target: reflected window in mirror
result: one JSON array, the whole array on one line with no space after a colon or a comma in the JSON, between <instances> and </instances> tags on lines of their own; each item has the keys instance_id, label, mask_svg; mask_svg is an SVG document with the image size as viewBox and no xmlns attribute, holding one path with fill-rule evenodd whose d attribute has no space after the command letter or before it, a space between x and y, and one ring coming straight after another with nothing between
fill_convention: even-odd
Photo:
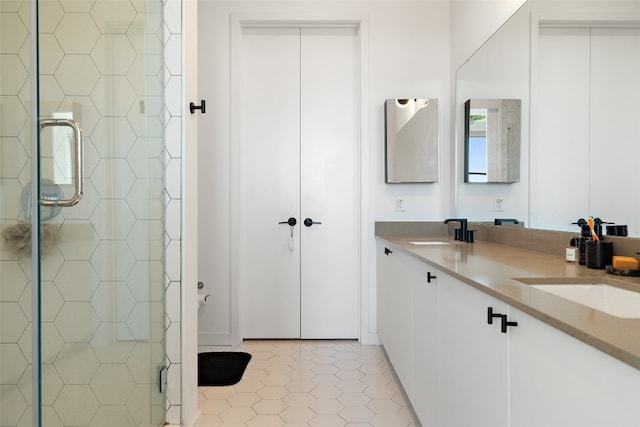
<instances>
[{"instance_id":1,"label":"reflected window in mirror","mask_svg":"<svg viewBox=\"0 0 640 427\"><path fill-rule=\"evenodd\" d=\"M487 182L487 109L472 109L469 114L468 157L469 161L468 168L468 182Z\"/></svg>"},{"instance_id":2,"label":"reflected window in mirror","mask_svg":"<svg viewBox=\"0 0 640 427\"><path fill-rule=\"evenodd\" d=\"M509 183L520 182L520 165L521 101L517 99L474 99L465 101L465 182L472 183Z\"/></svg>"},{"instance_id":3,"label":"reflected window in mirror","mask_svg":"<svg viewBox=\"0 0 640 427\"><path fill-rule=\"evenodd\" d=\"M438 181L438 100L434 98L422 98L420 99L386 99L385 107L385 183L429 183Z\"/></svg>"}]
</instances>

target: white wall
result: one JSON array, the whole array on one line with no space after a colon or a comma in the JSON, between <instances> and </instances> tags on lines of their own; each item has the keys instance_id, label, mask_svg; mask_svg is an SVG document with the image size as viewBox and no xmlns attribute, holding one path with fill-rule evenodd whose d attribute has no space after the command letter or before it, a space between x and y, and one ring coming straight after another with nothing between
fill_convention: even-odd
<instances>
[{"instance_id":1,"label":"white wall","mask_svg":"<svg viewBox=\"0 0 640 427\"><path fill-rule=\"evenodd\" d=\"M362 98L368 100L362 111L367 125L363 133L362 147L363 159L362 189L364 196L363 217L365 232L362 250L362 342L375 342L375 257L374 222L380 220L440 220L450 214L451 173L450 166L450 88L449 3L445 1L410 1L276 2L266 1L256 2L203 0L199 6L200 30L200 97L208 100L207 122L201 121L199 145L200 173L199 280L205 281L211 301L199 313L200 341L230 342L232 328L238 327L232 322L231 299L230 217L229 202L231 197L230 140L230 24L232 14L254 14L267 13L271 16L281 13L283 17L303 15L310 18L364 16L367 45L368 67L362 72L367 78L368 89ZM440 99L440 182L434 184L384 185L384 100L388 98L417 98L433 97ZM405 212L394 212L394 196L404 196Z\"/></svg>"},{"instance_id":2,"label":"white wall","mask_svg":"<svg viewBox=\"0 0 640 427\"><path fill-rule=\"evenodd\" d=\"M526 0L451 0L451 26L452 74L499 28Z\"/></svg>"},{"instance_id":3,"label":"white wall","mask_svg":"<svg viewBox=\"0 0 640 427\"><path fill-rule=\"evenodd\" d=\"M181 321L184 326L181 332L181 360L185 361L181 376L181 426L192 426L199 414L197 407L197 326L198 239L199 227L198 208L199 201L198 194L199 181L198 176L198 127L204 117L200 114L190 114L187 108L183 115L181 189L183 201L181 215L182 254ZM185 99L196 101L200 99L197 79L198 51L197 27L198 2L194 0L183 0L183 14L182 19L183 31L182 48L184 61L183 66L184 76L190 76L182 81L182 88ZM188 103L183 103L184 109Z\"/></svg>"}]
</instances>

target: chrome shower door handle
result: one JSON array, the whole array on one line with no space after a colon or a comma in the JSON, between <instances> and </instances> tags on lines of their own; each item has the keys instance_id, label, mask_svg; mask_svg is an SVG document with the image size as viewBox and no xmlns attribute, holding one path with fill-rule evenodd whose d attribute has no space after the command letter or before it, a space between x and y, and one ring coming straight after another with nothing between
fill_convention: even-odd
<instances>
[{"instance_id":1,"label":"chrome shower door handle","mask_svg":"<svg viewBox=\"0 0 640 427\"><path fill-rule=\"evenodd\" d=\"M74 193L72 197L68 199L50 199L40 196L40 202L42 206L55 207L55 206L64 207L71 207L76 205L81 199L83 194L84 172L83 142L82 139L82 130L77 122L71 119L42 118L40 121L40 128L60 126L61 127L68 127L72 128L74 135L74 159L73 163L74 167Z\"/></svg>"}]
</instances>

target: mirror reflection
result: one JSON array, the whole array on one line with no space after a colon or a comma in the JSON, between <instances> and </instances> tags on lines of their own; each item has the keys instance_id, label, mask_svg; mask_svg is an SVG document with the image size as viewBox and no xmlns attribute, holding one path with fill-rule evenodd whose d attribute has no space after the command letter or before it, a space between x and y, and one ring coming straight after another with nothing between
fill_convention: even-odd
<instances>
[{"instance_id":1,"label":"mirror reflection","mask_svg":"<svg viewBox=\"0 0 640 427\"><path fill-rule=\"evenodd\" d=\"M528 0L488 41L461 66L456 75L457 131L459 152L465 152L464 129L466 122L463 107L466 100L504 98L521 99L521 182L497 189L495 185L464 185L466 174L458 177L456 216L487 220L495 216L494 197L498 195L505 200L504 215L524 220L531 228L576 231L575 220L591 215L619 225L627 225L629 236L640 237L640 199L615 190L640 180L640 171L635 164L640 153L640 144L631 143L637 134L636 101L640 93L640 55L640 1L598 0L588 1ZM462 170L466 160L458 158Z\"/></svg>"},{"instance_id":2,"label":"mirror reflection","mask_svg":"<svg viewBox=\"0 0 640 427\"><path fill-rule=\"evenodd\" d=\"M386 99L385 104L385 133L386 137L385 152L386 161L385 166L385 183L424 183L437 182L438 178L438 100L434 98L423 98L421 99Z\"/></svg>"},{"instance_id":3,"label":"mirror reflection","mask_svg":"<svg viewBox=\"0 0 640 427\"><path fill-rule=\"evenodd\" d=\"M74 148L74 138L73 129L67 126L41 126L40 131L40 169L42 177L51 181L52 183L70 188L74 181L73 170ZM50 102L43 102L41 106L41 113L43 117L62 120L67 119L81 121L81 107L75 102L69 101L65 101L59 104Z\"/></svg>"},{"instance_id":4,"label":"mirror reflection","mask_svg":"<svg viewBox=\"0 0 640 427\"><path fill-rule=\"evenodd\" d=\"M480 183L509 183L520 182L520 165L521 101L517 99L474 99L465 101L465 182Z\"/></svg>"}]
</instances>

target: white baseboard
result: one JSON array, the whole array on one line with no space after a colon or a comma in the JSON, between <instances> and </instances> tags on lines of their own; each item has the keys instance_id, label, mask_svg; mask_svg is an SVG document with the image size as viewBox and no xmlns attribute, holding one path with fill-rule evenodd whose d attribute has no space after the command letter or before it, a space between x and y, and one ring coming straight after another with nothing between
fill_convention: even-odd
<instances>
[{"instance_id":1,"label":"white baseboard","mask_svg":"<svg viewBox=\"0 0 640 427\"><path fill-rule=\"evenodd\" d=\"M201 412L202 411L198 410L195 415L193 420L190 423L183 426L182 424L167 424L162 427L199 427L199 423Z\"/></svg>"},{"instance_id":2,"label":"white baseboard","mask_svg":"<svg viewBox=\"0 0 640 427\"><path fill-rule=\"evenodd\" d=\"M364 345L380 345L381 343L377 334L378 333L366 333L368 334L363 334L360 339L361 344Z\"/></svg>"},{"instance_id":3,"label":"white baseboard","mask_svg":"<svg viewBox=\"0 0 640 427\"><path fill-rule=\"evenodd\" d=\"M186 427L199 427L200 423L199 424L201 412L202 411L198 410L195 415L193 420L191 424L190 424Z\"/></svg>"}]
</instances>

